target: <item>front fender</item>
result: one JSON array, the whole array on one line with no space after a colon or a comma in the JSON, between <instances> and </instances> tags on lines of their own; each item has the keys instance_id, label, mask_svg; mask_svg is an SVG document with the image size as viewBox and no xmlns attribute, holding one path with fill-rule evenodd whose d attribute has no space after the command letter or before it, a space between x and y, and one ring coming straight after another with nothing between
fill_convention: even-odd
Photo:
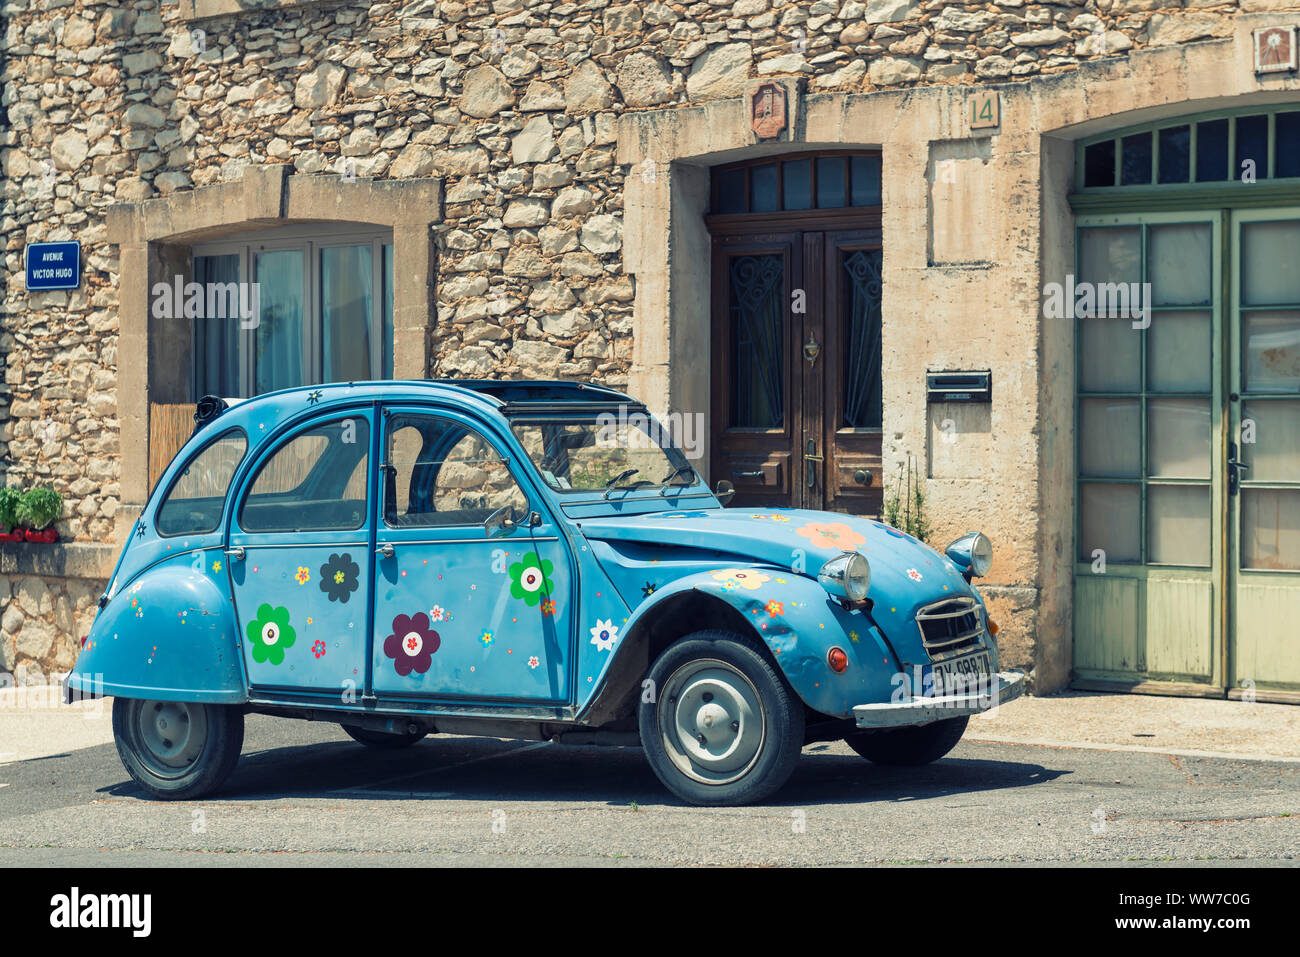
<instances>
[{"instance_id":1,"label":"front fender","mask_svg":"<svg viewBox=\"0 0 1300 957\"><path fill-rule=\"evenodd\" d=\"M141 574L129 587L119 590L96 619L66 684L70 693L86 696L109 695L152 700L237 704L248 700L227 580L198 570L188 557L152 566Z\"/></svg>"},{"instance_id":2,"label":"front fender","mask_svg":"<svg viewBox=\"0 0 1300 957\"><path fill-rule=\"evenodd\" d=\"M654 600L642 603L629 620L625 633L631 640L621 641L602 677L602 684L635 659L636 636L645 634L647 624L684 592L697 592L730 606L746 621L752 634L765 644L792 688L811 709L830 715L851 719L854 705L890 700L896 686L900 665L871 618L860 611L846 611L817 582L786 570L763 565L693 573L655 592ZM827 652L836 645L846 651L850 664L843 674L835 674L827 663Z\"/></svg>"}]
</instances>

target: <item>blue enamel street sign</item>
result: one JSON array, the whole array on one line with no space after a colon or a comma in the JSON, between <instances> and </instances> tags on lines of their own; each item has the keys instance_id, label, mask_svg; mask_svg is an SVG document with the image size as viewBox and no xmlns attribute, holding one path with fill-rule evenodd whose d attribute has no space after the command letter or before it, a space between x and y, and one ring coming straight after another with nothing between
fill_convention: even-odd
<instances>
[{"instance_id":1,"label":"blue enamel street sign","mask_svg":"<svg viewBox=\"0 0 1300 957\"><path fill-rule=\"evenodd\" d=\"M26 248L26 285L28 290L52 290L78 288L80 276L80 241L29 243Z\"/></svg>"}]
</instances>

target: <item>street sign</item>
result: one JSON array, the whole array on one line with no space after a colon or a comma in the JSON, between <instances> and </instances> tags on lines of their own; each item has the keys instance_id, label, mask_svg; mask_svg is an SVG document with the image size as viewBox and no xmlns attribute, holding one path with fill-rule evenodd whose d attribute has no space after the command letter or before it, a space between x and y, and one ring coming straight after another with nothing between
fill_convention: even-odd
<instances>
[{"instance_id":1,"label":"street sign","mask_svg":"<svg viewBox=\"0 0 1300 957\"><path fill-rule=\"evenodd\" d=\"M80 278L80 241L29 243L26 248L26 285L28 290L53 290L78 288Z\"/></svg>"}]
</instances>

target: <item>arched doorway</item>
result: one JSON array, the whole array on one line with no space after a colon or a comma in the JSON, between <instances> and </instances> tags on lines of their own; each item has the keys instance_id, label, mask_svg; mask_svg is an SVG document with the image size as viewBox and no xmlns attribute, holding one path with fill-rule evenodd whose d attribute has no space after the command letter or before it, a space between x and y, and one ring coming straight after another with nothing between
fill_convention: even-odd
<instances>
[{"instance_id":1,"label":"arched doorway","mask_svg":"<svg viewBox=\"0 0 1300 957\"><path fill-rule=\"evenodd\" d=\"M767 156L711 169L709 213L704 217L711 236L711 287L712 476L735 483L737 505L830 509L872 515L880 513L882 396L881 367L881 163L879 151L838 151Z\"/></svg>"},{"instance_id":2,"label":"arched doorway","mask_svg":"<svg viewBox=\"0 0 1300 957\"><path fill-rule=\"evenodd\" d=\"M1092 309L1072 309L1076 331L1076 534L1074 664L1080 687L1141 686L1174 690L1293 697L1300 688L1300 659L1295 652L1295 621L1300 615L1300 153L1300 105L1293 102L1173 118L1088 138L1077 143L1076 252L1073 305L1095 292ZM1127 290L1141 299L1140 316L1106 318L1107 305Z\"/></svg>"}]
</instances>

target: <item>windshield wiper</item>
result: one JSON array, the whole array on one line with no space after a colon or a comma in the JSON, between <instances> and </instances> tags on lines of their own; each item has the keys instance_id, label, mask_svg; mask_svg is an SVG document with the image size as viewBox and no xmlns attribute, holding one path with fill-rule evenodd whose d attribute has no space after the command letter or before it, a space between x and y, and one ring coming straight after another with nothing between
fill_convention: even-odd
<instances>
[{"instance_id":1,"label":"windshield wiper","mask_svg":"<svg viewBox=\"0 0 1300 957\"><path fill-rule=\"evenodd\" d=\"M666 496L671 488L681 488L691 486L694 482L695 471L690 465L682 465L677 468L662 480L664 487L661 491L661 496ZM673 484L674 479L682 475L687 475L692 476L687 481Z\"/></svg>"},{"instance_id":2,"label":"windshield wiper","mask_svg":"<svg viewBox=\"0 0 1300 957\"><path fill-rule=\"evenodd\" d=\"M639 480L629 485L622 485L623 480L638 473L639 469L627 469L607 482L605 488L604 499L608 499L613 491L617 489L632 489L648 485L653 484L647 480Z\"/></svg>"}]
</instances>

